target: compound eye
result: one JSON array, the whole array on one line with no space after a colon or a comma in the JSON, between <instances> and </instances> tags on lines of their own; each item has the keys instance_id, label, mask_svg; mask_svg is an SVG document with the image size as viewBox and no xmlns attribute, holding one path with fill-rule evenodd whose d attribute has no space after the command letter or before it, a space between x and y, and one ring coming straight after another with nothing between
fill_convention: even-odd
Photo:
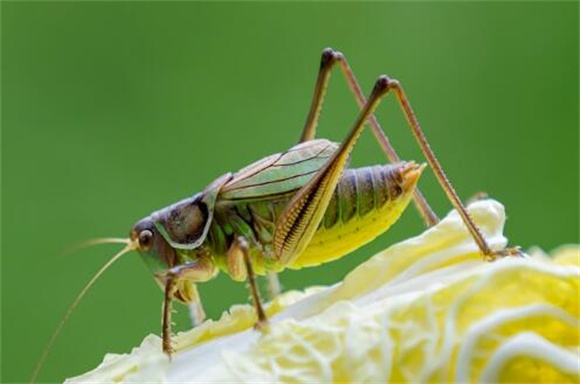
<instances>
[{"instance_id":1,"label":"compound eye","mask_svg":"<svg viewBox=\"0 0 580 384\"><path fill-rule=\"evenodd\" d=\"M144 230L139 233L139 246L142 251L148 251L151 247L153 244L153 235L152 231L148 230Z\"/></svg>"}]
</instances>

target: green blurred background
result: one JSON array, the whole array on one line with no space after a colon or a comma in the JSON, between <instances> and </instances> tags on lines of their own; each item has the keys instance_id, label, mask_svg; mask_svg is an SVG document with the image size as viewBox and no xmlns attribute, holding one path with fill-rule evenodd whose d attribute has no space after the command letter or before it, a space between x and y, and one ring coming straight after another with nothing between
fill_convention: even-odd
<instances>
[{"instance_id":1,"label":"green blurred background","mask_svg":"<svg viewBox=\"0 0 580 384\"><path fill-rule=\"evenodd\" d=\"M564 243L579 241L578 3L401 3L332 3L62 2L32 3L2 2L1 17L2 142L1 217L1 322L2 382L25 382L53 329L82 286L119 246L100 246L65 257L62 252L72 244L96 236L125 236L133 222L154 210L200 190L215 177L295 144L308 110L321 50L328 46L344 51L367 93L378 75L386 73L403 83L434 149L463 199L483 189L506 205L509 220L505 231L513 243L527 247L536 244L548 250ZM127 352L151 332L159 334L161 292L134 253L114 265L79 307L56 344L39 379L57 382L95 367L107 352ZM318 268L283 273L281 279L286 289L334 283L376 251L422 231L422 223L412 207L390 232L350 256ZM319 130L321 136L340 141L355 119L357 108L338 72L332 79ZM200 287L207 313L214 318L231 305L248 300L245 287L222 276ZM403 158L423 159L393 99L389 98L377 114ZM354 165L384 162L370 132L365 133L354 153ZM419 183L440 216L451 208L430 172ZM188 327L186 310L178 315L180 330Z\"/></svg>"}]
</instances>

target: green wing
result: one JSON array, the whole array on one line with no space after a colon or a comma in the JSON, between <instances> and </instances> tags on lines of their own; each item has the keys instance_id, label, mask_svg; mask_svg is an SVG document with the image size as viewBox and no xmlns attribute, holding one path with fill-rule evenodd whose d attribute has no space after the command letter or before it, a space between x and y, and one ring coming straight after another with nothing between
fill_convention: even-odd
<instances>
[{"instance_id":1,"label":"green wing","mask_svg":"<svg viewBox=\"0 0 580 384\"><path fill-rule=\"evenodd\" d=\"M338 149L338 144L324 139L318 139L302 143L291 148L285 152L267 157L252 164L235 173L233 178L222 187L219 197L220 200L264 200L277 197L297 191L311 180L319 169L324 166L332 155Z\"/></svg>"}]
</instances>

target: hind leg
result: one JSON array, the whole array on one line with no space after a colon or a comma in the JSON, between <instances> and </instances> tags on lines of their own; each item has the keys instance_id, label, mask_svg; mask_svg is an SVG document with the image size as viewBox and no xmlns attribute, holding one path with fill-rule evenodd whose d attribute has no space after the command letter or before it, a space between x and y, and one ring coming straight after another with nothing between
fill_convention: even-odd
<instances>
[{"instance_id":1,"label":"hind leg","mask_svg":"<svg viewBox=\"0 0 580 384\"><path fill-rule=\"evenodd\" d=\"M311 107L300 138L300 142L311 140L315 138L318 121L324 98L333 67L338 64L341 71L347 81L348 86L355 98L357 103L362 110L367 101L355 76L344 55L330 48L326 48L322 54L319 72L315 86ZM368 121L379 145L391 163L397 163L402 161L391 144L387 136L374 115L375 114L371 114ZM421 191L416 187L413 193L413 200L416 207L426 226L428 227L437 223L439 219L428 203Z\"/></svg>"}]
</instances>

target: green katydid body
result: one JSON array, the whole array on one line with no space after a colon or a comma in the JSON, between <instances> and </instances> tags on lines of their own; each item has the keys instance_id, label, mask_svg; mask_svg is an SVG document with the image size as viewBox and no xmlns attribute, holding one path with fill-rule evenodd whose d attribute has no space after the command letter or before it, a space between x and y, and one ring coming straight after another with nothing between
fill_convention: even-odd
<instances>
[{"instance_id":1,"label":"green katydid body","mask_svg":"<svg viewBox=\"0 0 580 384\"><path fill-rule=\"evenodd\" d=\"M136 225L133 233L140 232L142 226L152 221L174 252L156 252L166 255L162 260L151 260L146 252L143 257L154 264L154 271L163 272L178 265L195 262L204 263L206 273L195 281L203 281L213 277L219 268L236 280L245 280L245 273L237 273L235 266L228 259L228 253L235 239L241 235L248 240L250 257L256 273L277 272L287 268L295 269L319 264L336 259L367 243L386 230L398 218L409 202L415 185L422 169L413 163L402 163L344 170L322 220L308 247L290 263L284 264L276 255L272 246L278 219L296 192L306 185L329 160L338 148L338 144L322 139L318 139L299 144L280 154L272 155L254 163L233 174L226 174L209 185L203 192L156 212ZM176 298L187 302L190 295L186 292L177 292ZM188 290L187 285L181 285L179 291Z\"/></svg>"}]
</instances>

